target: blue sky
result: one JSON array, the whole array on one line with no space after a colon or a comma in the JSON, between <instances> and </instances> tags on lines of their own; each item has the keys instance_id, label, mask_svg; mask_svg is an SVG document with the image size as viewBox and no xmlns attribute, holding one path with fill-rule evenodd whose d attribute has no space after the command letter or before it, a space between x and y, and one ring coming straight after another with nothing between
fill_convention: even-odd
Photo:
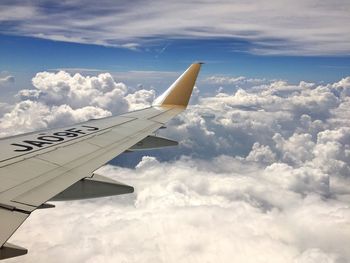
<instances>
[{"instance_id":1,"label":"blue sky","mask_svg":"<svg viewBox=\"0 0 350 263\"><path fill-rule=\"evenodd\" d=\"M28 1L25 5L12 1L6 1L1 4L0 33L0 76L10 75L15 77L15 82L2 89L2 100L12 96L18 89L30 87L32 78L37 72L60 69L72 69L90 74L95 74L102 71L115 72L144 71L181 72L193 61L201 60L207 63L200 78L216 75L225 75L233 77L244 76L252 78L281 79L296 83L300 81L325 82L336 81L350 74L350 53L348 19L349 4L343 1L330 2L326 1L309 1L292 3L281 1L264 4L259 1L248 3L238 1L198 2L181 2L173 4L152 1L148 4L136 1L132 3L105 1L98 8L92 1L63 1L55 5L47 1ZM151 83L134 75L135 83ZM154 83L155 89L164 89L167 87L159 87Z\"/></svg>"},{"instance_id":2,"label":"blue sky","mask_svg":"<svg viewBox=\"0 0 350 263\"><path fill-rule=\"evenodd\" d=\"M208 262L331 263L350 262L350 158L350 0L181 0L175 1L153 0L64 0L56 1L34 0L1 0L0 5L0 137L55 127L65 127L72 124L152 106L153 99L195 60L205 61L191 100L192 105L157 134L178 141L180 146L174 148L120 155L109 165L101 168L97 173L135 187L135 194L86 201L56 203L56 208L35 211L9 242L28 248L29 254L12 262L114 262L116 258L123 262Z\"/></svg>"}]
</instances>

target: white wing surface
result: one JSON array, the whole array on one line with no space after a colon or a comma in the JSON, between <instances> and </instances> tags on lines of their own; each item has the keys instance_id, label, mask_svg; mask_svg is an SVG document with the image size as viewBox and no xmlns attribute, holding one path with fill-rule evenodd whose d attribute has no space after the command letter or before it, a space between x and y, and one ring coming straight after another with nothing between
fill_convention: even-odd
<instances>
[{"instance_id":1,"label":"white wing surface","mask_svg":"<svg viewBox=\"0 0 350 263\"><path fill-rule=\"evenodd\" d=\"M114 195L133 192L133 188L93 172L113 158L126 151L153 148L176 145L176 142L167 139L154 136L154 132L161 128L165 123L185 109L189 100L202 63L194 63L179 77L169 89L156 100L153 106L145 109L107 118L92 120L67 127L36 132L0 139L0 259L8 258L25 254L27 250L6 242L35 209L55 207L45 202L52 200L71 200Z\"/></svg>"}]
</instances>

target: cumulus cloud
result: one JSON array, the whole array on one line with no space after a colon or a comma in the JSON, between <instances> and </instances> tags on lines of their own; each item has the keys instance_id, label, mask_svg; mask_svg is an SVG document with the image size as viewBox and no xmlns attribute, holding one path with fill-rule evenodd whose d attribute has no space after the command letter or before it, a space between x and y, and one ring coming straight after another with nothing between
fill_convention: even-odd
<instances>
[{"instance_id":1,"label":"cumulus cloud","mask_svg":"<svg viewBox=\"0 0 350 263\"><path fill-rule=\"evenodd\" d=\"M4 103L2 109L3 115L0 121L1 132L1 136L52 127L57 127L96 118L106 117L112 114L120 114L128 111L150 106L155 96L155 91L142 89L131 92L125 84L115 82L114 78L108 73L102 73L96 76L84 76L78 73L71 74L64 71L54 72L39 72L33 77L32 82L35 89L26 89L20 90L16 96L19 101L13 108Z\"/></svg>"},{"instance_id":2,"label":"cumulus cloud","mask_svg":"<svg viewBox=\"0 0 350 263\"><path fill-rule=\"evenodd\" d=\"M242 51L247 51L252 53L274 55L278 54L289 55L349 55L349 4L345 1L319 1L315 0L303 1L251 1L247 2L237 1L179 1L172 3L161 1L137 1L129 2L125 1L117 4L113 1L104 0L98 8L94 1L78 1L64 1L54 4L47 2L28 1L24 4L20 1L10 1L1 4L0 13L1 32L36 37L53 40L123 47L133 49L139 49L143 46L151 47L161 39L169 41L176 39L223 39L243 41L247 43Z\"/></svg>"},{"instance_id":3,"label":"cumulus cloud","mask_svg":"<svg viewBox=\"0 0 350 263\"><path fill-rule=\"evenodd\" d=\"M74 110L69 105L49 106L39 102L27 100L18 103L8 112L1 118L0 123L1 130L0 135L4 136L27 132L36 130L45 129L49 127L58 127L66 124L70 124L84 121L95 118L109 116L111 112L92 106L88 106Z\"/></svg>"},{"instance_id":4,"label":"cumulus cloud","mask_svg":"<svg viewBox=\"0 0 350 263\"><path fill-rule=\"evenodd\" d=\"M297 182L312 181L312 186L299 185L303 191L315 191L324 196L330 195L334 192L328 188L340 188L349 193L350 164L349 111L345 106L349 104L348 87L348 77L335 83L323 85L301 82L297 85L292 85L282 81L277 81L267 85L253 86L249 89L239 89L231 94L219 93L213 97L200 98L199 103L181 115L177 120L173 121L173 126L166 132L168 136L178 138L181 142L181 147L183 152L199 158L209 159L221 154L239 157L243 160L256 162L263 165L271 164L273 169L292 172L292 176Z\"/></svg>"},{"instance_id":5,"label":"cumulus cloud","mask_svg":"<svg viewBox=\"0 0 350 263\"><path fill-rule=\"evenodd\" d=\"M192 106L191 110L184 113L174 122L176 126L168 131L170 135L181 137L185 148L198 147L194 152L206 155L208 151L200 151L201 147L211 149L211 153L215 155L219 152L223 153L247 155L255 142L285 152L287 145L285 139L290 140L290 150L297 145L303 146L305 152L313 147L304 141L316 142L318 133L322 131L343 128L348 119L345 113L338 114L339 108L344 108L350 97L343 95L348 91L344 89L340 92L334 88L341 82L330 85L319 85L301 82L297 85L293 85L280 81L274 82L268 85L253 86L246 89L239 89L230 94L221 92L212 97L201 97L198 104ZM304 152L304 157L298 157L302 163L306 158ZM339 125L333 125L336 121Z\"/></svg>"},{"instance_id":6,"label":"cumulus cloud","mask_svg":"<svg viewBox=\"0 0 350 263\"><path fill-rule=\"evenodd\" d=\"M47 262L48 258L52 261L114 262L116 258L124 262L195 262L199 261L244 262L291 262L295 263L324 262L344 263L350 261L348 246L350 239L350 120L350 77L334 83L320 84L302 82L293 85L283 81L247 85L244 89L240 88L206 97L198 93L196 103L169 124L160 134L181 141L178 149L158 151L143 157L135 167L125 168L107 165L96 172L135 186L136 192L131 195L76 202L56 203L57 209L35 211L10 241L28 247L30 251L29 255L12 261L17 262ZM95 77L85 77L64 72L56 73L43 72L36 75L33 80L34 90L20 91L18 95L20 101L0 119L4 132L33 125L37 128L52 126L67 119L72 122L96 116L102 116L119 112L110 104L112 97L124 102L127 110L150 104L154 97L154 92L143 89L132 91L124 84L118 83L108 74L101 74ZM36 241L28 242L28 237L32 237ZM134 158L131 153L127 158Z\"/></svg>"}]
</instances>

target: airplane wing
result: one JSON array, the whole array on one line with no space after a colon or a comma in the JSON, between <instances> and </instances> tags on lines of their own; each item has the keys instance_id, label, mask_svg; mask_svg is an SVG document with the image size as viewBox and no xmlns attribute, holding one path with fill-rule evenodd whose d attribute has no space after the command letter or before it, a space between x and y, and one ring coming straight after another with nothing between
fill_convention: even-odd
<instances>
[{"instance_id":1,"label":"airplane wing","mask_svg":"<svg viewBox=\"0 0 350 263\"><path fill-rule=\"evenodd\" d=\"M0 139L0 259L8 258L26 254L28 250L6 242L35 209L48 208L55 206L45 202L60 200L72 200L114 195L133 192L133 187L118 182L93 172L113 158L126 151L131 151L176 145L178 143L168 139L155 136L154 132L163 127L165 123L184 110L188 103L198 74L202 63L194 63L155 101L152 107L116 116L89 121L62 128L29 133Z\"/></svg>"}]
</instances>

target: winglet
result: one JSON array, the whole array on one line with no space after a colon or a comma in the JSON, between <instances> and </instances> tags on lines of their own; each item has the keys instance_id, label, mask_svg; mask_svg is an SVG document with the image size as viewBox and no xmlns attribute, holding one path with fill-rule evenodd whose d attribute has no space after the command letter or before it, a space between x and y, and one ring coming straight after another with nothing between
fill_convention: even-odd
<instances>
[{"instance_id":1,"label":"winglet","mask_svg":"<svg viewBox=\"0 0 350 263\"><path fill-rule=\"evenodd\" d=\"M193 63L174 83L161 95L154 101L153 106L177 106L186 108L193 90L194 85L201 67L203 63L199 62L197 63Z\"/></svg>"}]
</instances>

